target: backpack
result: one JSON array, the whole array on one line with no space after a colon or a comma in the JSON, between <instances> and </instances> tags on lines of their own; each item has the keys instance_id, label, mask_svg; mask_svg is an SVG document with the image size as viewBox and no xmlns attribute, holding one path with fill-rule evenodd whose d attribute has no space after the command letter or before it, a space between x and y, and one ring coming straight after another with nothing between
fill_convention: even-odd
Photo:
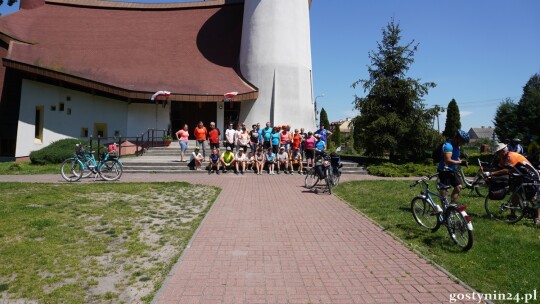
<instances>
[{"instance_id":1,"label":"backpack","mask_svg":"<svg viewBox=\"0 0 540 304\"><path fill-rule=\"evenodd\" d=\"M443 143L436 146L432 151L431 156L433 163L434 164L438 164L442 161L443 157L443 148L445 143Z\"/></svg>"}]
</instances>

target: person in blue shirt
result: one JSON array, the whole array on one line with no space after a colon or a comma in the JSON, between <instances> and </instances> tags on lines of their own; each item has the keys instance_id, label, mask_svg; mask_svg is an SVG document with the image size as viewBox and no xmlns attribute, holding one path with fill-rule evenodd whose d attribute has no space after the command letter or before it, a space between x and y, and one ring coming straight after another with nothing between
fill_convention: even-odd
<instances>
[{"instance_id":1,"label":"person in blue shirt","mask_svg":"<svg viewBox=\"0 0 540 304\"><path fill-rule=\"evenodd\" d=\"M271 145L273 153L276 154L279 152L280 135L280 131L279 128L275 127L274 127L272 132L271 135Z\"/></svg>"},{"instance_id":2,"label":"person in blue shirt","mask_svg":"<svg viewBox=\"0 0 540 304\"><path fill-rule=\"evenodd\" d=\"M522 146L523 145L520 145L521 140L519 138L515 138L511 140L509 145L507 147L508 151L518 153L522 155L524 154L524 150Z\"/></svg>"},{"instance_id":3,"label":"person in blue shirt","mask_svg":"<svg viewBox=\"0 0 540 304\"><path fill-rule=\"evenodd\" d=\"M270 122L267 122L265 128L261 129L261 133L260 133L262 137L263 145L264 148L267 149L270 147L271 147L271 136L273 129L274 128L270 127Z\"/></svg>"},{"instance_id":4,"label":"person in blue shirt","mask_svg":"<svg viewBox=\"0 0 540 304\"><path fill-rule=\"evenodd\" d=\"M268 172L270 175L274 175L275 174L274 171L276 160L276 155L273 153L272 148L268 148L267 151L267 153L265 155L265 164L267 165L268 171Z\"/></svg>"},{"instance_id":5,"label":"person in blue shirt","mask_svg":"<svg viewBox=\"0 0 540 304\"><path fill-rule=\"evenodd\" d=\"M324 155L325 152L327 148L326 143L322 140L322 136L319 134L315 134L315 139L316 137L317 141L315 145L315 155L317 156L315 157Z\"/></svg>"},{"instance_id":6,"label":"person in blue shirt","mask_svg":"<svg viewBox=\"0 0 540 304\"><path fill-rule=\"evenodd\" d=\"M325 142L323 143L327 143L327 138L333 134L333 133L328 130L326 130L324 125L321 124L319 129L314 133L317 134L321 136L321 140Z\"/></svg>"},{"instance_id":7,"label":"person in blue shirt","mask_svg":"<svg viewBox=\"0 0 540 304\"><path fill-rule=\"evenodd\" d=\"M467 165L467 162L460 159L460 153L461 155L460 147L464 144L469 142L470 138L469 134L462 130L458 129L452 139L448 139L441 148L442 158L437 167L439 182L445 185L450 185L454 188L451 197L451 202L454 203L456 202L462 189L461 178L458 172L456 172L458 165ZM447 190L443 190L441 194L445 196L447 195ZM443 210L436 210L440 212Z\"/></svg>"}]
</instances>

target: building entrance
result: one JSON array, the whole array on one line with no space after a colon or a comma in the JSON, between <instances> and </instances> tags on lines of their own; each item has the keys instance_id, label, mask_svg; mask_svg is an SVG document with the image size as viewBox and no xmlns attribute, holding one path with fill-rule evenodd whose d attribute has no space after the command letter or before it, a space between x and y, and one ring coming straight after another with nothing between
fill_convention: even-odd
<instances>
[{"instance_id":1,"label":"building entrance","mask_svg":"<svg viewBox=\"0 0 540 304\"><path fill-rule=\"evenodd\" d=\"M223 126L217 126L223 128L220 130L225 130L227 129L229 124L232 123L234 128L236 128L237 124L239 123L239 119L241 103L239 102L224 102L224 117ZM252 128L248 127L246 127L250 130Z\"/></svg>"},{"instance_id":2,"label":"building entrance","mask_svg":"<svg viewBox=\"0 0 540 304\"><path fill-rule=\"evenodd\" d=\"M182 102L172 101L171 106L170 118L171 124L171 131L174 139L174 134L179 130L183 128L184 124L187 124L189 128L189 139L194 139L193 132L199 121L203 122L205 127L209 129L210 122L216 121L217 111L215 102Z\"/></svg>"}]
</instances>

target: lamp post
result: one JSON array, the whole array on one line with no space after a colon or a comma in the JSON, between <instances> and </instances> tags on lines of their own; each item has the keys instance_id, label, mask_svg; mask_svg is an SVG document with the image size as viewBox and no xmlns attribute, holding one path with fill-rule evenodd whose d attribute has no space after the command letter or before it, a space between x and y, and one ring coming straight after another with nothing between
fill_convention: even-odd
<instances>
[{"instance_id":1,"label":"lamp post","mask_svg":"<svg viewBox=\"0 0 540 304\"><path fill-rule=\"evenodd\" d=\"M315 97L314 105L315 117L317 123L318 120L318 115L319 113L317 107L317 99L320 97L325 97L324 93Z\"/></svg>"}]
</instances>

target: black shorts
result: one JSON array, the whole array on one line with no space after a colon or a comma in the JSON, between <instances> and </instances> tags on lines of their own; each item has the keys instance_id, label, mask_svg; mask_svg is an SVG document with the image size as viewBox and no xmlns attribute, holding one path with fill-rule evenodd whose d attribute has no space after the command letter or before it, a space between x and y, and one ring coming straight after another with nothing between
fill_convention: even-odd
<instances>
[{"instance_id":1,"label":"black shorts","mask_svg":"<svg viewBox=\"0 0 540 304\"><path fill-rule=\"evenodd\" d=\"M450 185L453 187L455 187L462 184L461 178L457 172L453 171L438 171L439 182L445 185Z\"/></svg>"},{"instance_id":2,"label":"black shorts","mask_svg":"<svg viewBox=\"0 0 540 304\"><path fill-rule=\"evenodd\" d=\"M313 159L314 157L314 150L308 149L306 150L305 151L305 158L308 159Z\"/></svg>"},{"instance_id":3,"label":"black shorts","mask_svg":"<svg viewBox=\"0 0 540 304\"><path fill-rule=\"evenodd\" d=\"M210 143L210 148L213 149L219 149L220 145L219 146L219 142L217 143Z\"/></svg>"}]
</instances>

